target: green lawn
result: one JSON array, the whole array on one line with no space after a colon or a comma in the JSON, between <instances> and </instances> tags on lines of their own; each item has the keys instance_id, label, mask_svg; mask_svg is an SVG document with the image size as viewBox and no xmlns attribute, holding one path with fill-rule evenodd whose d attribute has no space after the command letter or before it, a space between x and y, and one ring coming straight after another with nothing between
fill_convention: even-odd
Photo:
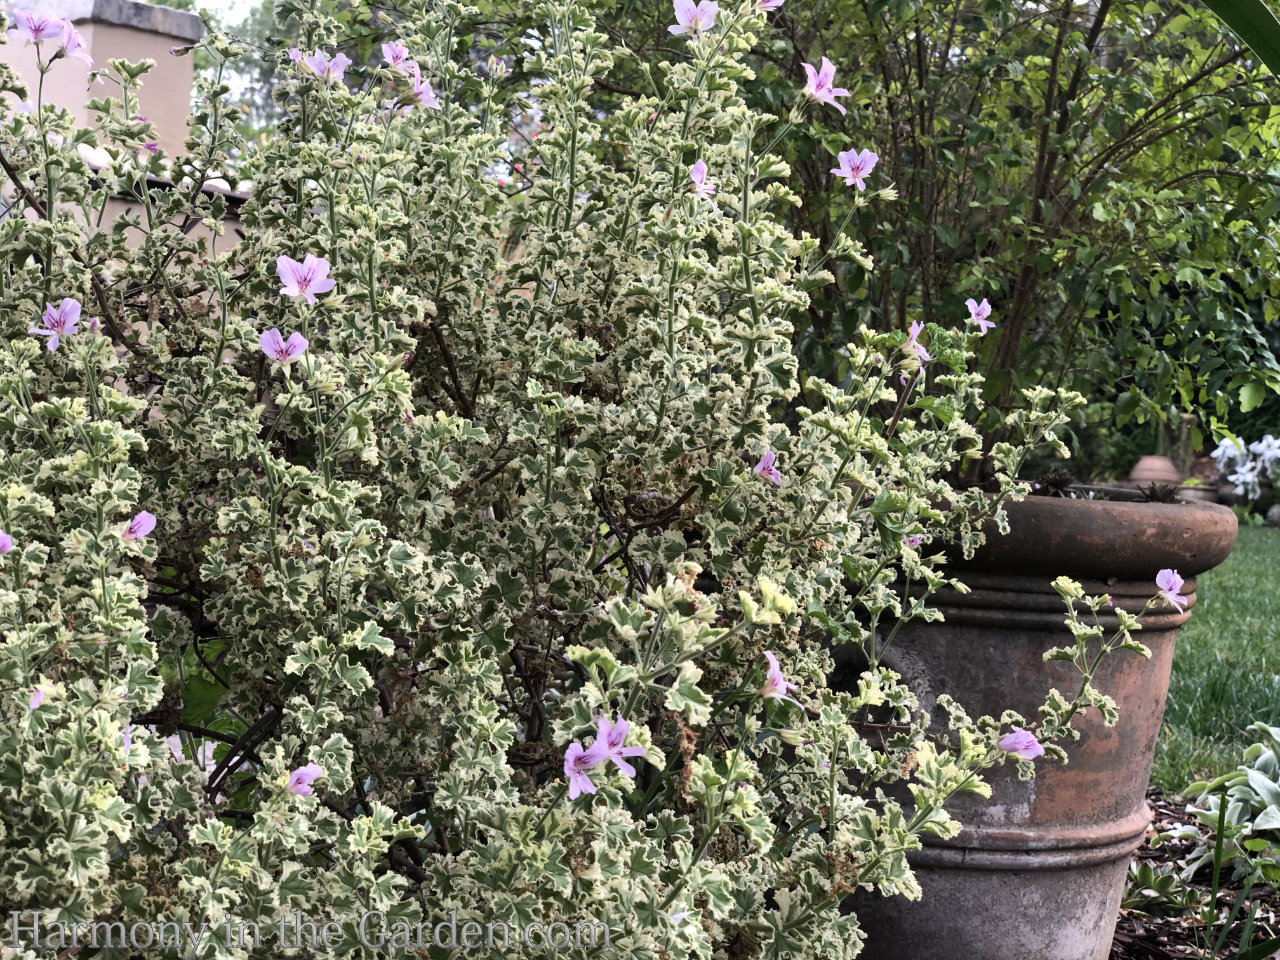
<instances>
[{"instance_id":1,"label":"green lawn","mask_svg":"<svg viewBox=\"0 0 1280 960\"><path fill-rule=\"evenodd\" d=\"M1198 603L1178 639L1168 701L1151 777L1152 783L1170 795L1180 793L1189 782L1232 770L1240 761L1241 749L1249 743L1241 731L1256 719L1280 726L1280 549L1280 530L1257 527L1241 528L1238 544L1226 563L1198 579Z\"/></svg>"}]
</instances>

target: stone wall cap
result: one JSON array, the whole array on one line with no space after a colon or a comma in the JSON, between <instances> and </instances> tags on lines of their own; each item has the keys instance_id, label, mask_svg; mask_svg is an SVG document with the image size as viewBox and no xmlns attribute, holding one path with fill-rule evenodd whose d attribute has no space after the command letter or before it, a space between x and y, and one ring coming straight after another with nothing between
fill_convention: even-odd
<instances>
[{"instance_id":1,"label":"stone wall cap","mask_svg":"<svg viewBox=\"0 0 1280 960\"><path fill-rule=\"evenodd\" d=\"M197 41L204 36L204 26L195 14L135 0L25 0L5 4L8 9L26 9L67 19L76 23L93 22L130 28L141 31L156 33L182 40Z\"/></svg>"}]
</instances>

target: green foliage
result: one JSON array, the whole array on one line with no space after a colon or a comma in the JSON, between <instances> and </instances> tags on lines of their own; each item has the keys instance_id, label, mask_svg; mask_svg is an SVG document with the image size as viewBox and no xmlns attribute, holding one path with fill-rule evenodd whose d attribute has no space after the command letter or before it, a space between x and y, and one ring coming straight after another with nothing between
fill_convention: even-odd
<instances>
[{"instance_id":1,"label":"green foliage","mask_svg":"<svg viewBox=\"0 0 1280 960\"><path fill-rule=\"evenodd\" d=\"M138 69L118 62L90 129L50 105L5 119L0 135L5 174L26 214L1 220L0 523L15 545L0 561L0 911L54 910L60 920L255 922L268 930L297 912L341 927L339 956L402 956L404 943L362 941L357 918L376 910L390 927L440 919L604 922L618 956L846 958L859 952L858 922L839 907L853 889L919 896L905 857L923 834L956 832L942 804L957 791L984 792L981 771L1005 758L996 740L1017 715L972 720L948 703L952 738L926 742L927 720L893 672L868 668L851 694L827 688L834 642L866 644L891 623L933 615L926 596L948 582L941 552L971 553L1034 444L1051 445L1077 397L1035 387L1009 421L1010 440L989 450L997 495L952 489L943 478L978 453L983 379L969 370L972 335L930 324L928 374L901 332L852 331L849 386L799 382L794 323L830 281L826 256L857 245L792 235L781 213L798 203L785 163L761 147L777 124L738 95L764 15L744 0L709 34L650 66L655 90L601 116L589 96L613 64L606 38L578 5L545 3L523 44L524 89L504 86L502 61L469 62L459 31L473 12L447 2L417 8L401 36L444 104L413 109L404 74L380 69L358 90L286 63L274 95L286 116L239 170L253 180L238 246L220 239L227 201L206 187L243 148L221 73L202 83L186 155L172 165L140 148L149 126L135 114ZM637 776L610 762L591 771L595 792L569 798L563 756L607 715L628 717ZM325 257L337 287L313 304L281 293L277 257ZM330 50L345 36L336 20L293 0L275 7L308 50ZM537 105L543 127L525 151L525 187L506 189L490 171L510 158L510 121ZM28 330L62 297L84 303L84 322L52 351ZM272 327L308 339L301 357L277 363L258 344ZM1075 700L1050 702L1055 730L1077 709L1109 703L1087 680ZM197 956L279 956L279 945L241 946L213 936ZM702 158L719 190L713 202L693 197L687 171ZM244 50L216 35L205 46L220 71ZM796 704L766 671L764 652L776 652ZM142 509L158 518L150 536L124 535ZM780 484L753 469L767 450L777 454ZM102 212L120 194L135 199L130 217ZM903 731L866 734L872 710ZM905 779L913 803L889 800L885 786ZM80 146L108 159L90 170ZM290 778L319 768L310 789Z\"/></svg>"},{"instance_id":2,"label":"green foliage","mask_svg":"<svg viewBox=\"0 0 1280 960\"><path fill-rule=\"evenodd\" d=\"M1276 858L1275 841L1280 832L1280 729L1254 722L1247 731L1261 738L1244 752L1243 762L1236 770L1212 781L1192 784L1186 790L1199 804L1186 808L1199 822L1199 826L1185 826L1159 836L1159 840L1193 839L1198 845L1183 861L1182 878L1188 880L1207 866L1211 875L1208 892L1196 918L1204 932L1196 931L1196 955L1207 960L1224 956L1223 949L1238 921L1241 950L1230 955L1236 960L1261 960L1280 948L1280 938L1271 937L1257 944L1252 939L1261 903L1247 899L1255 886L1263 883L1273 885L1280 879L1280 863ZM1224 917L1220 913L1223 870L1228 865L1234 866L1234 878L1243 882ZM1162 888L1168 888L1167 878L1162 878Z\"/></svg>"},{"instance_id":3,"label":"green foliage","mask_svg":"<svg viewBox=\"0 0 1280 960\"><path fill-rule=\"evenodd\" d=\"M795 340L808 369L837 380L850 374L841 347L858 325L901 330L916 321L957 324L967 316L964 300L989 298L999 324L979 353L992 415L980 425L986 434L999 434L1001 413L1020 402L1019 385L1066 384L1090 397L1095 423L1177 419L1177 411L1199 413L1204 428L1216 428L1235 405L1247 410L1280 384L1280 370L1261 330L1275 318L1279 143L1273 105L1274 82L1207 10L1190 3L1157 4L1142 0L1032 7L1012 0L884 0L851 2L830 4L820 18L786 8L756 49L757 79L746 85L752 104L774 111L805 81L799 65L827 55L837 66L837 82L851 91L847 117L831 113L781 147L808 201L790 215L795 225L827 240L850 212L855 234L865 239L872 266L847 258L832 266L837 282L816 295ZM867 146L881 155L871 185L896 188L902 199L851 210L850 189L829 173L837 150ZM663 9L646 16L635 3L600 0L610 24L642 55L662 46Z\"/></svg>"},{"instance_id":4,"label":"green foliage","mask_svg":"<svg viewBox=\"0 0 1280 960\"><path fill-rule=\"evenodd\" d=\"M1195 801L1186 808L1198 822L1158 835L1152 843L1193 840L1196 847L1180 862L1180 872L1171 864L1156 869L1142 862L1131 865L1122 907L1160 916L1183 916L1194 919L1196 956L1205 960L1229 956L1234 960L1262 960L1280 947L1280 938L1270 937L1254 942L1261 902L1248 899L1258 885L1274 885L1280 876L1275 844L1280 832L1280 729L1256 722L1246 732L1261 738L1244 751L1243 762L1233 771L1208 782L1192 783L1185 791ZM1223 888L1224 869L1229 865L1240 889L1228 900ZM1203 895L1189 883L1196 875L1208 873L1208 887ZM1229 953L1223 951L1231 934L1239 941L1240 949Z\"/></svg>"},{"instance_id":5,"label":"green foliage","mask_svg":"<svg viewBox=\"0 0 1280 960\"><path fill-rule=\"evenodd\" d=\"M1280 835L1280 730L1260 722L1249 725L1246 732L1258 739L1244 751L1242 763L1233 771L1208 782L1201 781L1186 787L1186 794L1198 805L1187 808L1209 832L1202 834L1193 830L1192 834L1201 843L1187 859L1185 875L1190 876L1207 864L1223 865L1235 861L1242 870L1259 870L1271 883L1280 878L1280 865L1277 861L1275 844Z\"/></svg>"},{"instance_id":6,"label":"green foliage","mask_svg":"<svg viewBox=\"0 0 1280 960\"><path fill-rule=\"evenodd\" d=\"M1130 863L1124 892L1121 902L1121 909L1140 913L1151 916L1185 916L1191 914L1198 902L1195 892L1183 879L1173 864L1163 864L1156 866L1136 859Z\"/></svg>"}]
</instances>

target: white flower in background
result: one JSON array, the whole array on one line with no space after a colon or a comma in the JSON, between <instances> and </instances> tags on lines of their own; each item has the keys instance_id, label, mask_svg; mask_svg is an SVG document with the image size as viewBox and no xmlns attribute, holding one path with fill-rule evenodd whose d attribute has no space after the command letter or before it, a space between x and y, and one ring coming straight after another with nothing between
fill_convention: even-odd
<instances>
[{"instance_id":1,"label":"white flower in background","mask_svg":"<svg viewBox=\"0 0 1280 960\"><path fill-rule=\"evenodd\" d=\"M182 737L176 733L165 738L165 742L174 758L180 762L191 762L203 770L206 779L213 770L217 767L217 763L213 756L214 749L216 745L213 740L193 740L193 744L199 743L195 750L196 755L193 757L186 755Z\"/></svg>"},{"instance_id":2,"label":"white flower in background","mask_svg":"<svg viewBox=\"0 0 1280 960\"><path fill-rule=\"evenodd\" d=\"M1275 475L1277 465L1280 464L1280 443L1271 434L1264 435L1262 439L1249 445L1249 450L1255 454L1261 468L1270 476Z\"/></svg>"},{"instance_id":3,"label":"white flower in background","mask_svg":"<svg viewBox=\"0 0 1280 960\"><path fill-rule=\"evenodd\" d=\"M1228 481L1235 484L1235 492L1237 496L1243 496L1250 500L1255 500L1261 495L1259 477L1261 470L1261 464L1255 460L1250 460L1239 466L1238 470L1228 477Z\"/></svg>"},{"instance_id":4,"label":"white flower in background","mask_svg":"<svg viewBox=\"0 0 1280 960\"><path fill-rule=\"evenodd\" d=\"M1243 441L1237 438L1223 438L1215 450L1210 455L1218 467L1220 472L1225 473L1234 466L1244 462L1247 458L1246 449Z\"/></svg>"}]
</instances>

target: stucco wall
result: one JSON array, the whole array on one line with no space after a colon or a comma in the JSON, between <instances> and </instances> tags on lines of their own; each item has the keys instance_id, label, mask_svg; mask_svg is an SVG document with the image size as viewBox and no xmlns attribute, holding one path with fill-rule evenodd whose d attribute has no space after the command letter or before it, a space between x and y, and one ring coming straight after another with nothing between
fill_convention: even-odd
<instances>
[{"instance_id":1,"label":"stucco wall","mask_svg":"<svg viewBox=\"0 0 1280 960\"><path fill-rule=\"evenodd\" d=\"M5 5L8 9L21 8L72 20L83 37L96 67L104 67L109 59L118 57L135 62L150 57L157 65L144 80L137 113L155 124L158 145L171 156L183 152L193 79L193 58L172 56L170 48L191 43L203 36L203 27L193 14L129 0L33 0ZM119 97L119 86L109 81L89 87L90 67L78 60L60 59L44 77L43 99L70 109L83 124L91 119L85 105L90 98ZM36 98L39 75L34 44L13 41L0 46L0 62L11 64L29 86L32 103ZM57 47L52 40L42 44L47 56Z\"/></svg>"}]
</instances>

